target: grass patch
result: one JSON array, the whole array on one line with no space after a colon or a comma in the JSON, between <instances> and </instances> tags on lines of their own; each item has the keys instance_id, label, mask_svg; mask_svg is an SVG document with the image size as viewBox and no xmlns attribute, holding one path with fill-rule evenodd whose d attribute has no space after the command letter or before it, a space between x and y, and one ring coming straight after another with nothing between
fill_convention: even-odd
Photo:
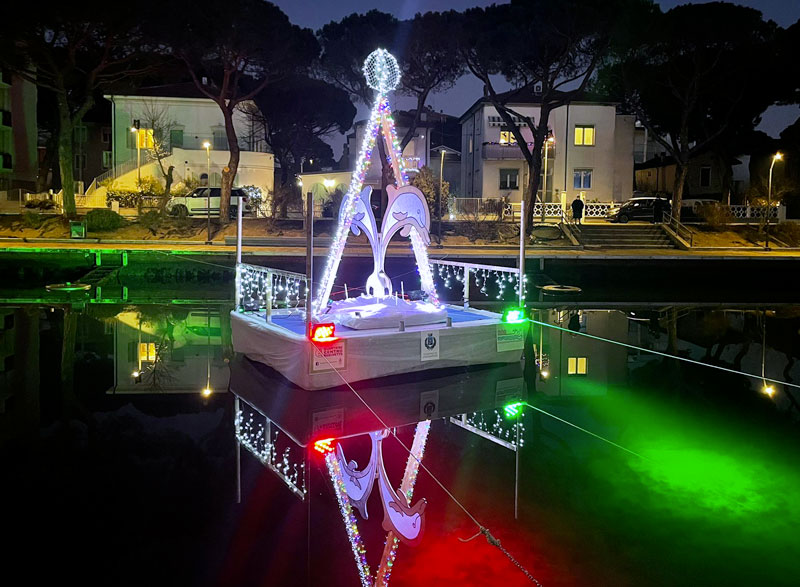
<instances>
[{"instance_id":1,"label":"grass patch","mask_svg":"<svg viewBox=\"0 0 800 587\"><path fill-rule=\"evenodd\" d=\"M114 231L125 225L125 220L117 213L109 209L97 209L89 212L86 216L87 231L92 232L103 232Z\"/></svg>"}]
</instances>

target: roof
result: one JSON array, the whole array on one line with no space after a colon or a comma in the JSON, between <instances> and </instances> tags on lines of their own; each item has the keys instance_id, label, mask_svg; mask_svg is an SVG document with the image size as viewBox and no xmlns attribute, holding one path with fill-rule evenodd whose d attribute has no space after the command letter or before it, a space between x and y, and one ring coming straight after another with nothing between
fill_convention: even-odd
<instances>
[{"instance_id":1,"label":"roof","mask_svg":"<svg viewBox=\"0 0 800 587\"><path fill-rule=\"evenodd\" d=\"M497 94L497 99L502 103L508 105L540 105L542 102L542 95L534 92L529 85L523 88L515 89ZM579 104L602 105L616 106L618 102L599 98L593 99L593 97L587 93L582 93L575 99L566 100L568 104ZM459 123L462 123L464 119L478 109L484 104L491 104L491 100L487 96L483 96L474 102L459 119ZM554 98L567 95L567 93L561 92L555 92Z\"/></svg>"},{"instance_id":2,"label":"roof","mask_svg":"<svg viewBox=\"0 0 800 587\"><path fill-rule=\"evenodd\" d=\"M198 89L194 82L189 82L175 83L155 86L141 87L135 90L129 91L119 95L131 96L154 97L189 98L196 99L210 99Z\"/></svg>"}]
</instances>

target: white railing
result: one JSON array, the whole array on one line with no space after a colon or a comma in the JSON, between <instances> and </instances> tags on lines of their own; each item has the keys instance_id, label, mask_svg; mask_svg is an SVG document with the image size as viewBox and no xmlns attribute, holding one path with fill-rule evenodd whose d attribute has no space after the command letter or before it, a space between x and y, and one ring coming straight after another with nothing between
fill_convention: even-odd
<instances>
[{"instance_id":1,"label":"white railing","mask_svg":"<svg viewBox=\"0 0 800 587\"><path fill-rule=\"evenodd\" d=\"M448 289L461 286L463 303L465 308L469 308L471 281L485 297L493 296L499 300L504 300L507 291L514 292L516 299L524 297L524 287L525 279L523 275L523 296L519 295L519 281L521 272L520 268L431 259L430 264L434 279L438 277L443 286Z\"/></svg>"},{"instance_id":2,"label":"white railing","mask_svg":"<svg viewBox=\"0 0 800 587\"><path fill-rule=\"evenodd\" d=\"M266 310L268 318L273 309L284 308L298 308L304 306L308 288L307 278L304 274L241 263L236 266L236 306L239 311L257 311Z\"/></svg>"},{"instance_id":3,"label":"white railing","mask_svg":"<svg viewBox=\"0 0 800 587\"><path fill-rule=\"evenodd\" d=\"M772 205L770 211L768 206L732 205L731 205L729 206L732 217L738 220L757 220L766 218L769 214L770 219L782 221L786 219L786 210L785 206L779 205Z\"/></svg>"},{"instance_id":4,"label":"white railing","mask_svg":"<svg viewBox=\"0 0 800 587\"><path fill-rule=\"evenodd\" d=\"M605 218L609 210L616 202L585 202L584 209L584 218Z\"/></svg>"},{"instance_id":5,"label":"white railing","mask_svg":"<svg viewBox=\"0 0 800 587\"><path fill-rule=\"evenodd\" d=\"M108 179L115 179L137 168L137 159L135 157L130 160L115 166L96 177L94 181L98 185L102 182ZM144 166L148 161L143 152L141 159Z\"/></svg>"}]
</instances>

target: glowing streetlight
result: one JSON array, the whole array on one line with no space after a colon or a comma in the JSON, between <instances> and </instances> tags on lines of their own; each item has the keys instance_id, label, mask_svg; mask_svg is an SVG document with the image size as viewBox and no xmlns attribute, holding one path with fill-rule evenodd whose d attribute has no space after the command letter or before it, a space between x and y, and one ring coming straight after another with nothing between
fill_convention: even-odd
<instances>
[{"instance_id":1,"label":"glowing streetlight","mask_svg":"<svg viewBox=\"0 0 800 587\"><path fill-rule=\"evenodd\" d=\"M763 388L762 387L762 392L766 395L771 398L775 395L775 390L774 386L765 384Z\"/></svg>"},{"instance_id":2,"label":"glowing streetlight","mask_svg":"<svg viewBox=\"0 0 800 587\"><path fill-rule=\"evenodd\" d=\"M773 169L776 161L781 161L783 157L782 153L778 152L772 156L769 172L768 187L768 203L766 213L765 243L765 250L770 250L769 243L769 232L772 209L771 201L772 193L772 185Z\"/></svg>"}]
</instances>

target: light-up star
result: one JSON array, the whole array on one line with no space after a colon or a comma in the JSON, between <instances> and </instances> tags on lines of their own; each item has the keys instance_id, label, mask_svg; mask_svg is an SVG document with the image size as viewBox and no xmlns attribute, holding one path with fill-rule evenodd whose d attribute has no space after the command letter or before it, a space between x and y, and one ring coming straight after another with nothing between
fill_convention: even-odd
<instances>
[{"instance_id":1,"label":"light-up star","mask_svg":"<svg viewBox=\"0 0 800 587\"><path fill-rule=\"evenodd\" d=\"M385 94L398 86L401 77L400 68L396 59L391 53L384 49L380 48L369 54L364 63L363 72L366 78L368 86L382 94Z\"/></svg>"}]
</instances>

